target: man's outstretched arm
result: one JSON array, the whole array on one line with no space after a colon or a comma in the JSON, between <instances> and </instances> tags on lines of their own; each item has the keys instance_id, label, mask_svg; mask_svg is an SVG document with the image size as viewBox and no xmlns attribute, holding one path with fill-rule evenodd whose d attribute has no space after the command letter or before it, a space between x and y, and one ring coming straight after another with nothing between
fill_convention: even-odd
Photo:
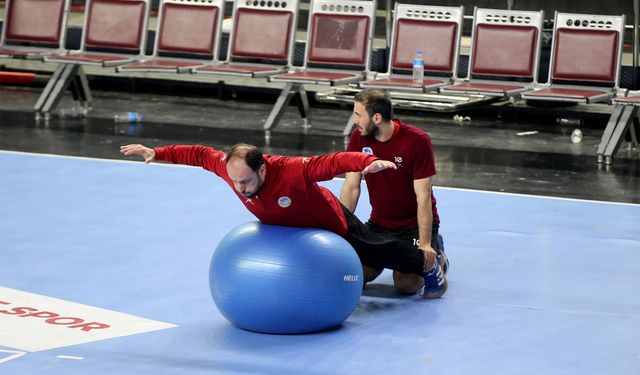
<instances>
[{"instance_id":1,"label":"man's outstretched arm","mask_svg":"<svg viewBox=\"0 0 640 375\"><path fill-rule=\"evenodd\" d=\"M139 155L143 157L146 163L154 161L160 161L178 164L200 167L213 172L219 175L225 173L225 165L224 161L226 156L224 152L217 150L213 148L199 145L173 145L151 148L138 144L132 144L121 146L121 152L125 155Z\"/></svg>"},{"instance_id":2,"label":"man's outstretched arm","mask_svg":"<svg viewBox=\"0 0 640 375\"><path fill-rule=\"evenodd\" d=\"M121 146L119 151L123 154L127 156L135 155L139 155L143 157L145 164L147 164L155 160L156 156L156 153L154 149L145 146L140 144L128 144L130 145Z\"/></svg>"},{"instance_id":3,"label":"man's outstretched arm","mask_svg":"<svg viewBox=\"0 0 640 375\"><path fill-rule=\"evenodd\" d=\"M304 158L300 158L303 164L304 172L308 179L315 181L322 181L329 180L338 175L349 172L359 172L363 174L376 173L386 169L398 169L394 162L383 160L378 160L375 156L359 152L337 152L330 154L322 155Z\"/></svg>"}]
</instances>

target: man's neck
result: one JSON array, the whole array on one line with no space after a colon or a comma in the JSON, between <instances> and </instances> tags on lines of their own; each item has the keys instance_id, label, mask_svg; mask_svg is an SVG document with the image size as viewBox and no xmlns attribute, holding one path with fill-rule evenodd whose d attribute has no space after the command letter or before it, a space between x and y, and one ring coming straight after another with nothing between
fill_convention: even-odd
<instances>
[{"instance_id":1,"label":"man's neck","mask_svg":"<svg viewBox=\"0 0 640 375\"><path fill-rule=\"evenodd\" d=\"M377 133L375 137L377 141L381 142L385 142L389 140L393 135L395 129L393 121L383 121L379 127L378 133Z\"/></svg>"}]
</instances>

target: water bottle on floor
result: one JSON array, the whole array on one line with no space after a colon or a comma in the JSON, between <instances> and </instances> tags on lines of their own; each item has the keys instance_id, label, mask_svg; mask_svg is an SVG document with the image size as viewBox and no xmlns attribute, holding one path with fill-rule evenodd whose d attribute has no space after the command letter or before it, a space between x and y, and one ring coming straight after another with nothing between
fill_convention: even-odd
<instances>
[{"instance_id":1,"label":"water bottle on floor","mask_svg":"<svg viewBox=\"0 0 640 375\"><path fill-rule=\"evenodd\" d=\"M423 84L424 74L424 67L423 50L416 50L416 54L413 60L413 84L421 86Z\"/></svg>"},{"instance_id":2,"label":"water bottle on floor","mask_svg":"<svg viewBox=\"0 0 640 375\"><path fill-rule=\"evenodd\" d=\"M144 114L137 112L126 112L122 113L119 113L114 115L114 121L117 123L138 123L143 121L144 119Z\"/></svg>"},{"instance_id":3,"label":"water bottle on floor","mask_svg":"<svg viewBox=\"0 0 640 375\"><path fill-rule=\"evenodd\" d=\"M54 113L57 117L65 119L77 119L86 117L87 113L87 109L81 106L74 106L69 108L62 108L58 110Z\"/></svg>"},{"instance_id":4,"label":"water bottle on floor","mask_svg":"<svg viewBox=\"0 0 640 375\"><path fill-rule=\"evenodd\" d=\"M578 128L575 128L571 135L571 142L574 143L581 143L582 141L583 135L582 131Z\"/></svg>"}]
</instances>

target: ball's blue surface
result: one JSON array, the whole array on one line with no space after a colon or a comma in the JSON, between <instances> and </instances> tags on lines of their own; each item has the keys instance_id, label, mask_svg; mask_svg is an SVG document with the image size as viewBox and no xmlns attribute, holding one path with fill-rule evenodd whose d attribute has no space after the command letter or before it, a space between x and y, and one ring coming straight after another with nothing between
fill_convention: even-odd
<instances>
[{"instance_id":1,"label":"ball's blue surface","mask_svg":"<svg viewBox=\"0 0 640 375\"><path fill-rule=\"evenodd\" d=\"M294 334L325 330L339 325L348 318L358 304L363 284L362 266L357 255L349 243L337 234L325 230L265 225L258 222L249 222L234 229L223 238L216 249L211 261L209 277L212 297L220 312L237 327L256 332L279 334Z\"/></svg>"}]
</instances>

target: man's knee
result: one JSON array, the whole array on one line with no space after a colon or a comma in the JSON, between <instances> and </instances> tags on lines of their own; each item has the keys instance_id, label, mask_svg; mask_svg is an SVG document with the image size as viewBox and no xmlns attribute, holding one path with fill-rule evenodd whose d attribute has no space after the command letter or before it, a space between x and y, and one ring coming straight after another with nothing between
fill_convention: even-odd
<instances>
[{"instance_id":1,"label":"man's knee","mask_svg":"<svg viewBox=\"0 0 640 375\"><path fill-rule=\"evenodd\" d=\"M403 294L409 295L414 294L421 288L424 283L424 278L420 276L412 274L407 274L395 271L393 272L394 286L398 293Z\"/></svg>"},{"instance_id":2,"label":"man's knee","mask_svg":"<svg viewBox=\"0 0 640 375\"><path fill-rule=\"evenodd\" d=\"M363 271L364 281L365 283L373 281L375 279L382 273L383 269L376 269L371 267L365 266L363 266Z\"/></svg>"}]
</instances>

